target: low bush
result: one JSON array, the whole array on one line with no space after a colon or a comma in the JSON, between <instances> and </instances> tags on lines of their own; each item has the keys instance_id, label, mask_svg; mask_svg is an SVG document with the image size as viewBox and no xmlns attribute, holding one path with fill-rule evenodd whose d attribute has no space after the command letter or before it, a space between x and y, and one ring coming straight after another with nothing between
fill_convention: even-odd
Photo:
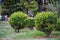
<instances>
[{"instance_id":1,"label":"low bush","mask_svg":"<svg viewBox=\"0 0 60 40\"><path fill-rule=\"evenodd\" d=\"M25 27L25 23L27 18L28 18L28 16L22 12L17 12L13 13L10 17L10 21L9 21L11 25L15 30L16 31L17 29L19 33L19 29L21 29Z\"/></svg>"},{"instance_id":2,"label":"low bush","mask_svg":"<svg viewBox=\"0 0 60 40\"><path fill-rule=\"evenodd\" d=\"M59 31L60 31L60 17L58 20L57 18L56 30Z\"/></svg>"},{"instance_id":3,"label":"low bush","mask_svg":"<svg viewBox=\"0 0 60 40\"><path fill-rule=\"evenodd\" d=\"M36 25L35 24L34 18L28 17L28 19L26 21L26 26L31 29L34 29L32 28Z\"/></svg>"},{"instance_id":4,"label":"low bush","mask_svg":"<svg viewBox=\"0 0 60 40\"><path fill-rule=\"evenodd\" d=\"M39 30L44 32L48 35L50 35L53 30L55 29L55 25L57 21L57 14L52 12L40 12L42 13L37 13L37 15L35 17L35 25L38 31Z\"/></svg>"}]
</instances>

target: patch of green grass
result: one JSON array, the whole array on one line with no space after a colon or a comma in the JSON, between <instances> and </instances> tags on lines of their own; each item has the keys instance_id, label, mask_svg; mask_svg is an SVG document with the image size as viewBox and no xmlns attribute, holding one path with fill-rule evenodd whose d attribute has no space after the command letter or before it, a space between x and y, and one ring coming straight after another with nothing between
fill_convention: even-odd
<instances>
[{"instance_id":1,"label":"patch of green grass","mask_svg":"<svg viewBox=\"0 0 60 40\"><path fill-rule=\"evenodd\" d=\"M33 38L33 36L42 36L46 35L42 32L34 30L27 30L29 29L25 30L25 29L20 30L20 33L15 33L13 28L9 27L7 27L4 23L1 27L0 25L0 38L7 37L13 38L14 39L18 39L29 38ZM4 27L4 25L5 25L5 26Z\"/></svg>"},{"instance_id":2,"label":"patch of green grass","mask_svg":"<svg viewBox=\"0 0 60 40\"><path fill-rule=\"evenodd\" d=\"M0 38L3 37L10 37L16 39L29 38L33 38L33 36L43 36L46 35L42 32L33 30L24 30L24 29L19 32L21 33L16 33L15 34L14 29L10 28L2 28L4 27L0 28Z\"/></svg>"},{"instance_id":3,"label":"patch of green grass","mask_svg":"<svg viewBox=\"0 0 60 40\"><path fill-rule=\"evenodd\" d=\"M14 40L23 39L30 39L31 37L31 39L35 36L45 36L47 35L43 32L35 30L31 30L27 29L26 30L24 29L20 30L20 32L19 33L15 33L13 28L5 26L3 28L3 24L1 27L0 25L0 38L4 38L2 37L6 38L5 37L9 38L13 38ZM53 35L60 35L60 32L52 32ZM5 25L5 24L4 23L4 25Z\"/></svg>"},{"instance_id":4,"label":"patch of green grass","mask_svg":"<svg viewBox=\"0 0 60 40\"><path fill-rule=\"evenodd\" d=\"M1 38L5 37L9 37L14 39L18 39L29 38L33 38L33 36L43 36L46 35L42 32L34 30L28 30L30 29L25 30L25 29L20 30L20 33L15 33L13 28L11 28L9 24L7 22L5 23L6 22L1 22L0 25L1 25L0 28L0 38L3 37ZM7 27L8 26L10 27Z\"/></svg>"},{"instance_id":5,"label":"patch of green grass","mask_svg":"<svg viewBox=\"0 0 60 40\"><path fill-rule=\"evenodd\" d=\"M34 37L35 36L47 36L44 34L45 33L40 31L34 30L24 30L24 29L19 32L21 33L15 33L13 30L11 34L11 31L10 34L7 34L7 37L11 37L12 38L15 40L22 39L28 39L29 37L29 39ZM52 32L53 36L55 33L55 32ZM56 32L56 33L57 33L58 32ZM59 34L60 36L60 33Z\"/></svg>"},{"instance_id":6,"label":"patch of green grass","mask_svg":"<svg viewBox=\"0 0 60 40\"><path fill-rule=\"evenodd\" d=\"M13 29L9 27L10 28L6 28L2 26L0 26L0 38L4 37L9 34L11 34L13 31Z\"/></svg>"},{"instance_id":7,"label":"patch of green grass","mask_svg":"<svg viewBox=\"0 0 60 40\"><path fill-rule=\"evenodd\" d=\"M8 28L7 25L9 24L1 22L0 25L0 38L6 37L7 36L13 33L14 33L14 31L10 26L10 24Z\"/></svg>"},{"instance_id":8,"label":"patch of green grass","mask_svg":"<svg viewBox=\"0 0 60 40\"><path fill-rule=\"evenodd\" d=\"M45 40L60 40L60 38L48 38Z\"/></svg>"},{"instance_id":9,"label":"patch of green grass","mask_svg":"<svg viewBox=\"0 0 60 40\"><path fill-rule=\"evenodd\" d=\"M51 33L53 34L51 35L60 36L60 31L55 31Z\"/></svg>"},{"instance_id":10,"label":"patch of green grass","mask_svg":"<svg viewBox=\"0 0 60 40\"><path fill-rule=\"evenodd\" d=\"M33 30L24 30L24 29L19 32L21 33L14 33L10 35L9 36L15 39L19 39L28 38L33 38L35 36L44 36L46 35L42 32Z\"/></svg>"}]
</instances>

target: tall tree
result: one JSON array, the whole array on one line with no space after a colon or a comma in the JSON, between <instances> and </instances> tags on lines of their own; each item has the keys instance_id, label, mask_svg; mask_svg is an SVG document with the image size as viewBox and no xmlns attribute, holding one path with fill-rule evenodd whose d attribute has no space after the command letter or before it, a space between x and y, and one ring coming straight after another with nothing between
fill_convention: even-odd
<instances>
[{"instance_id":1,"label":"tall tree","mask_svg":"<svg viewBox=\"0 0 60 40\"><path fill-rule=\"evenodd\" d=\"M47 0L37 0L38 6L38 12L45 11L46 11L46 9L45 5L47 4Z\"/></svg>"},{"instance_id":2,"label":"tall tree","mask_svg":"<svg viewBox=\"0 0 60 40\"><path fill-rule=\"evenodd\" d=\"M19 0L3 0L2 3L3 12L5 13L5 12L9 15L18 9L18 5L16 5L18 1L19 3Z\"/></svg>"},{"instance_id":3,"label":"tall tree","mask_svg":"<svg viewBox=\"0 0 60 40\"><path fill-rule=\"evenodd\" d=\"M2 8L0 4L0 15L2 12Z\"/></svg>"},{"instance_id":4,"label":"tall tree","mask_svg":"<svg viewBox=\"0 0 60 40\"><path fill-rule=\"evenodd\" d=\"M34 10L36 13L37 9L37 1L33 0L21 0L19 1L21 2L16 4L20 6L19 7L24 11L22 12L28 13L28 10L34 13Z\"/></svg>"}]
</instances>

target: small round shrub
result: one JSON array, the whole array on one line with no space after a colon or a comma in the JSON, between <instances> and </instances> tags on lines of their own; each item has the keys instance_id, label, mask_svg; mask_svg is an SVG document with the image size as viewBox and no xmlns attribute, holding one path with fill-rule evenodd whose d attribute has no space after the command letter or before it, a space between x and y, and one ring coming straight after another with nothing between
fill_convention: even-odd
<instances>
[{"instance_id":1,"label":"small round shrub","mask_svg":"<svg viewBox=\"0 0 60 40\"><path fill-rule=\"evenodd\" d=\"M28 17L28 19L26 21L26 26L31 29L34 29L32 28L36 25L35 24L34 18Z\"/></svg>"},{"instance_id":2,"label":"small round shrub","mask_svg":"<svg viewBox=\"0 0 60 40\"><path fill-rule=\"evenodd\" d=\"M14 29L19 31L19 29L21 29L25 27L25 23L27 18L28 18L28 16L22 12L17 12L13 13L10 17L10 21L9 21L11 25Z\"/></svg>"},{"instance_id":3,"label":"small round shrub","mask_svg":"<svg viewBox=\"0 0 60 40\"><path fill-rule=\"evenodd\" d=\"M42 13L37 13L37 15L35 17L35 25L38 31L39 30L45 32L47 34L52 34L50 33L54 30L56 22L57 22L57 14L52 12L40 12Z\"/></svg>"},{"instance_id":4,"label":"small round shrub","mask_svg":"<svg viewBox=\"0 0 60 40\"><path fill-rule=\"evenodd\" d=\"M60 17L58 20L57 18L56 30L59 31L60 31Z\"/></svg>"}]
</instances>

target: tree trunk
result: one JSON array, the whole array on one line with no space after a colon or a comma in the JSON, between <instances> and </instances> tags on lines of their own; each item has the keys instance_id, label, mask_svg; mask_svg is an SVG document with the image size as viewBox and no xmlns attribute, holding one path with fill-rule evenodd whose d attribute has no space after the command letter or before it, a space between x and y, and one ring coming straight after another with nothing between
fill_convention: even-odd
<instances>
[{"instance_id":1,"label":"tree trunk","mask_svg":"<svg viewBox=\"0 0 60 40\"><path fill-rule=\"evenodd\" d=\"M42 12L42 6L40 5L38 5L38 12Z\"/></svg>"},{"instance_id":2,"label":"tree trunk","mask_svg":"<svg viewBox=\"0 0 60 40\"><path fill-rule=\"evenodd\" d=\"M33 27L30 27L31 30L33 30Z\"/></svg>"},{"instance_id":3,"label":"tree trunk","mask_svg":"<svg viewBox=\"0 0 60 40\"><path fill-rule=\"evenodd\" d=\"M19 34L19 29L17 30L18 32Z\"/></svg>"},{"instance_id":4,"label":"tree trunk","mask_svg":"<svg viewBox=\"0 0 60 40\"><path fill-rule=\"evenodd\" d=\"M51 34L47 34L47 37L51 38Z\"/></svg>"},{"instance_id":5,"label":"tree trunk","mask_svg":"<svg viewBox=\"0 0 60 40\"><path fill-rule=\"evenodd\" d=\"M28 14L28 10L25 6L23 2L23 12L27 14Z\"/></svg>"},{"instance_id":6,"label":"tree trunk","mask_svg":"<svg viewBox=\"0 0 60 40\"><path fill-rule=\"evenodd\" d=\"M19 33L19 29L15 29L15 32L18 33Z\"/></svg>"},{"instance_id":7,"label":"tree trunk","mask_svg":"<svg viewBox=\"0 0 60 40\"><path fill-rule=\"evenodd\" d=\"M38 0L38 12L41 12L42 10L42 4L43 4L41 0Z\"/></svg>"},{"instance_id":8,"label":"tree trunk","mask_svg":"<svg viewBox=\"0 0 60 40\"><path fill-rule=\"evenodd\" d=\"M28 14L28 12L27 8L23 7L23 9L24 13Z\"/></svg>"},{"instance_id":9,"label":"tree trunk","mask_svg":"<svg viewBox=\"0 0 60 40\"><path fill-rule=\"evenodd\" d=\"M45 32L48 38L51 38L51 32Z\"/></svg>"}]
</instances>

